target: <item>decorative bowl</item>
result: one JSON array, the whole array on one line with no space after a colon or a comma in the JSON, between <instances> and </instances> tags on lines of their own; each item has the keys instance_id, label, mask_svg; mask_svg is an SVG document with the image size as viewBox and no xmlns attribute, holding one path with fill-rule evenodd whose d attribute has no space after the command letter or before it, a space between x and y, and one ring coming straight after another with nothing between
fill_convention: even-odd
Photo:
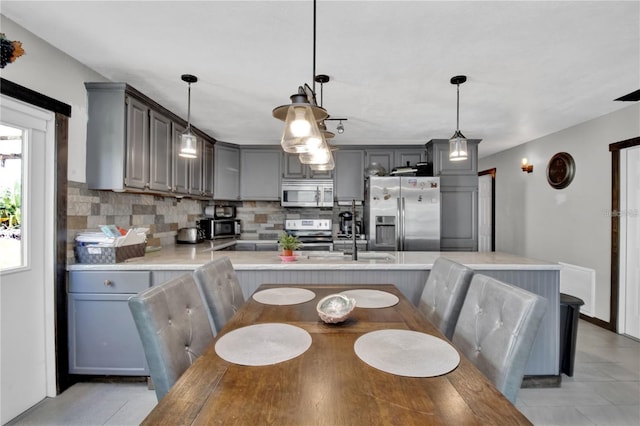
<instances>
[{"instance_id":1,"label":"decorative bowl","mask_svg":"<svg viewBox=\"0 0 640 426\"><path fill-rule=\"evenodd\" d=\"M320 318L326 323L340 323L347 319L355 307L356 303L355 299L346 296L341 294L331 294L321 299L317 305L317 311Z\"/></svg>"}]
</instances>

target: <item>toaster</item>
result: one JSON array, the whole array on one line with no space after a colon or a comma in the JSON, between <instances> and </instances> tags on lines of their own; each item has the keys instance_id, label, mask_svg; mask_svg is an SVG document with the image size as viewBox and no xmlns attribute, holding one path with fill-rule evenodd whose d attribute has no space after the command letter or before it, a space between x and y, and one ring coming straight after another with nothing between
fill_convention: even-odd
<instances>
[{"instance_id":1,"label":"toaster","mask_svg":"<svg viewBox=\"0 0 640 426\"><path fill-rule=\"evenodd\" d=\"M204 236L202 231L195 227L189 227L185 228L179 228L176 239L177 243L194 244L199 243L204 241Z\"/></svg>"}]
</instances>

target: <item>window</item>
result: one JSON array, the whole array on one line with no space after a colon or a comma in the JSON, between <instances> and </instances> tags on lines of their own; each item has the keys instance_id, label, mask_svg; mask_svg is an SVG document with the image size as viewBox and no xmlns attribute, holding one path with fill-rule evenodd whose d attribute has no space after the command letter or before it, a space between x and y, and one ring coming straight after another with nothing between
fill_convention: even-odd
<instances>
[{"instance_id":1,"label":"window","mask_svg":"<svg viewBox=\"0 0 640 426\"><path fill-rule=\"evenodd\" d=\"M20 267L24 265L21 226L21 218L23 175L23 160L22 162L24 135L24 130L0 124L0 271Z\"/></svg>"}]
</instances>

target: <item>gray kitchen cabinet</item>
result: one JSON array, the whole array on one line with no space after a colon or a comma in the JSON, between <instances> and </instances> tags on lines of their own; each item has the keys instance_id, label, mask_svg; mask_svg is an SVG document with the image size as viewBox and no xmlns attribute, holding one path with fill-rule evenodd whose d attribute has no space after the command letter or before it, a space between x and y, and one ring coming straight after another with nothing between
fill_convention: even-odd
<instances>
[{"instance_id":1,"label":"gray kitchen cabinet","mask_svg":"<svg viewBox=\"0 0 640 426\"><path fill-rule=\"evenodd\" d=\"M288 179L333 179L333 171L316 171L311 169L309 165L300 163L298 154L294 154L285 152L283 154L283 170L282 177Z\"/></svg>"},{"instance_id":2,"label":"gray kitchen cabinet","mask_svg":"<svg viewBox=\"0 0 640 426\"><path fill-rule=\"evenodd\" d=\"M151 286L151 271L70 271L69 276L68 303L69 374L108 375L145 376L149 374L143 348L132 316L128 306L129 297Z\"/></svg>"},{"instance_id":3,"label":"gray kitchen cabinet","mask_svg":"<svg viewBox=\"0 0 640 426\"><path fill-rule=\"evenodd\" d=\"M197 190L190 192L190 186L188 161L178 159L176 141L187 123L182 119L125 83L85 83L88 99L87 150L86 156L87 174L87 184L89 189L140 192L146 192L161 195L173 195L182 196L190 194L202 197L202 177L197 180ZM211 142L214 140L192 126L194 133Z\"/></svg>"},{"instance_id":4,"label":"gray kitchen cabinet","mask_svg":"<svg viewBox=\"0 0 640 426\"><path fill-rule=\"evenodd\" d=\"M236 146L217 143L213 146L215 150L214 159L215 164L214 169L215 174L214 183L214 199L219 200L238 200L240 196L240 149Z\"/></svg>"},{"instance_id":5,"label":"gray kitchen cabinet","mask_svg":"<svg viewBox=\"0 0 640 426\"><path fill-rule=\"evenodd\" d=\"M167 117L156 111L150 110L150 136L149 140L150 158L150 170L149 189L167 192L172 190L172 151L173 147L172 130L172 121Z\"/></svg>"},{"instance_id":6,"label":"gray kitchen cabinet","mask_svg":"<svg viewBox=\"0 0 640 426\"><path fill-rule=\"evenodd\" d=\"M237 241L234 247L234 251L256 251L256 244L253 242L247 242Z\"/></svg>"},{"instance_id":7,"label":"gray kitchen cabinet","mask_svg":"<svg viewBox=\"0 0 640 426\"><path fill-rule=\"evenodd\" d=\"M243 200L260 200L277 201L280 197L280 187L281 165L282 153L281 149L265 148L241 148L240 198Z\"/></svg>"},{"instance_id":8,"label":"gray kitchen cabinet","mask_svg":"<svg viewBox=\"0 0 640 426\"><path fill-rule=\"evenodd\" d=\"M449 145L446 139L435 139L427 142L427 161L433 163L434 176L440 176L441 208L441 251L478 251L478 186L477 163L477 152L479 140L468 140L468 160L449 162Z\"/></svg>"},{"instance_id":9,"label":"gray kitchen cabinet","mask_svg":"<svg viewBox=\"0 0 640 426\"><path fill-rule=\"evenodd\" d=\"M173 128L173 152L172 156L173 162L173 180L172 191L177 195L188 195L190 190L189 176L190 176L190 159L188 158L179 156L181 145L181 135L185 132L186 128L180 124L174 123Z\"/></svg>"},{"instance_id":10,"label":"gray kitchen cabinet","mask_svg":"<svg viewBox=\"0 0 640 426\"><path fill-rule=\"evenodd\" d=\"M196 196L201 196L204 194L203 187L203 164L204 140L198 137L196 140L196 145L197 157L189 159L190 163L189 167L190 171L190 187L189 194Z\"/></svg>"},{"instance_id":11,"label":"gray kitchen cabinet","mask_svg":"<svg viewBox=\"0 0 640 426\"><path fill-rule=\"evenodd\" d=\"M203 197L212 198L214 193L215 175L215 157L214 142L205 139L203 143L202 157L203 177L202 175L203 182L202 186L203 192Z\"/></svg>"},{"instance_id":12,"label":"gray kitchen cabinet","mask_svg":"<svg viewBox=\"0 0 640 426\"><path fill-rule=\"evenodd\" d=\"M447 185L447 177L441 177L441 251L478 251L478 189L477 180L469 182L468 186L461 185L457 184L453 185Z\"/></svg>"},{"instance_id":13,"label":"gray kitchen cabinet","mask_svg":"<svg viewBox=\"0 0 640 426\"><path fill-rule=\"evenodd\" d=\"M123 141L126 141L125 151L126 159L126 171L124 176L117 176L121 171L116 169L115 181L111 184L107 177L106 188L93 186L89 181L90 176L99 178L106 177L100 173L97 177L95 171L109 172L108 169L95 169L96 162L101 163L101 158L95 158L95 154L101 154L104 147L92 145L102 143L102 135L96 134L104 129L96 124L89 121L88 138L91 143L91 149L87 146L87 181L91 189L110 189L112 185L117 189L121 189L123 184L129 187L143 189L147 187L150 168L149 141L149 108L141 102L132 97L127 96L123 99L126 107L126 133L123 137ZM116 156L106 157L116 160L116 165L120 165L121 161L122 150L115 146L116 153L109 148L105 149ZM92 112L90 101L89 113L91 116ZM101 98L96 102L101 102ZM107 110L102 113L107 114Z\"/></svg>"},{"instance_id":14,"label":"gray kitchen cabinet","mask_svg":"<svg viewBox=\"0 0 640 426\"><path fill-rule=\"evenodd\" d=\"M475 139L471 139L467 141L468 156L467 160L457 161L449 161L449 142L445 139L432 139L427 144L427 153L428 161L433 163L434 176L454 176L473 175L477 176L478 170L477 166L478 160L478 145L481 140Z\"/></svg>"},{"instance_id":15,"label":"gray kitchen cabinet","mask_svg":"<svg viewBox=\"0 0 640 426\"><path fill-rule=\"evenodd\" d=\"M412 147L411 148L393 149L367 149L366 154L366 165L365 167L375 162L384 167L386 173L389 174L395 167L405 167L408 165L415 165L416 163L425 161L426 157L426 152L424 148Z\"/></svg>"},{"instance_id":16,"label":"gray kitchen cabinet","mask_svg":"<svg viewBox=\"0 0 640 426\"><path fill-rule=\"evenodd\" d=\"M395 162L393 150L387 149L383 150L373 149L368 149L366 152L366 167L374 163L378 164L384 168L386 175L395 167Z\"/></svg>"},{"instance_id":17,"label":"gray kitchen cabinet","mask_svg":"<svg viewBox=\"0 0 640 426\"><path fill-rule=\"evenodd\" d=\"M364 160L365 155L363 150L340 150L333 153L336 166L334 172L335 176L334 180L335 184L335 197L337 202L355 200L360 201L364 200Z\"/></svg>"},{"instance_id":18,"label":"gray kitchen cabinet","mask_svg":"<svg viewBox=\"0 0 640 426\"><path fill-rule=\"evenodd\" d=\"M426 153L424 149L401 149L394 152L395 167L398 167L410 165L413 166L417 163L425 161Z\"/></svg>"}]
</instances>

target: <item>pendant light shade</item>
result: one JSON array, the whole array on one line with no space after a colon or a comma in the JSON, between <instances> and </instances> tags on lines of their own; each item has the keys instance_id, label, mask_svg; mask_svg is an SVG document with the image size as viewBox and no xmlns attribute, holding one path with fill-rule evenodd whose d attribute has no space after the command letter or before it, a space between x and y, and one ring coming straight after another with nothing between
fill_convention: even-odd
<instances>
[{"instance_id":1,"label":"pendant light shade","mask_svg":"<svg viewBox=\"0 0 640 426\"><path fill-rule=\"evenodd\" d=\"M305 94L295 94L290 97L292 102L291 105L285 105L275 108L272 113L274 117L285 122L284 128L281 140L281 146L285 152L294 153L305 153L320 146L323 139L318 125L318 121L324 120L328 115L325 109L310 104Z\"/></svg>"},{"instance_id":2,"label":"pendant light shade","mask_svg":"<svg viewBox=\"0 0 640 426\"><path fill-rule=\"evenodd\" d=\"M457 85L457 108L456 131L450 139L449 142L449 161L462 161L468 159L467 140L463 134L459 131L459 85L465 82L468 77L461 75L452 77L450 83Z\"/></svg>"},{"instance_id":3,"label":"pendant light shade","mask_svg":"<svg viewBox=\"0 0 640 426\"><path fill-rule=\"evenodd\" d=\"M182 80L188 83L188 110L187 127L185 131L181 136L181 142L179 156L187 158L197 158L197 137L191 132L190 115L190 101L191 83L197 82L197 77L189 74L185 74L181 76Z\"/></svg>"},{"instance_id":4,"label":"pendant light shade","mask_svg":"<svg viewBox=\"0 0 640 426\"><path fill-rule=\"evenodd\" d=\"M324 138L321 138L318 144L314 148L309 150L308 152L302 153L299 155L299 159L302 164L314 165L319 165L328 163L330 158L332 158L331 150L330 149Z\"/></svg>"}]
</instances>

